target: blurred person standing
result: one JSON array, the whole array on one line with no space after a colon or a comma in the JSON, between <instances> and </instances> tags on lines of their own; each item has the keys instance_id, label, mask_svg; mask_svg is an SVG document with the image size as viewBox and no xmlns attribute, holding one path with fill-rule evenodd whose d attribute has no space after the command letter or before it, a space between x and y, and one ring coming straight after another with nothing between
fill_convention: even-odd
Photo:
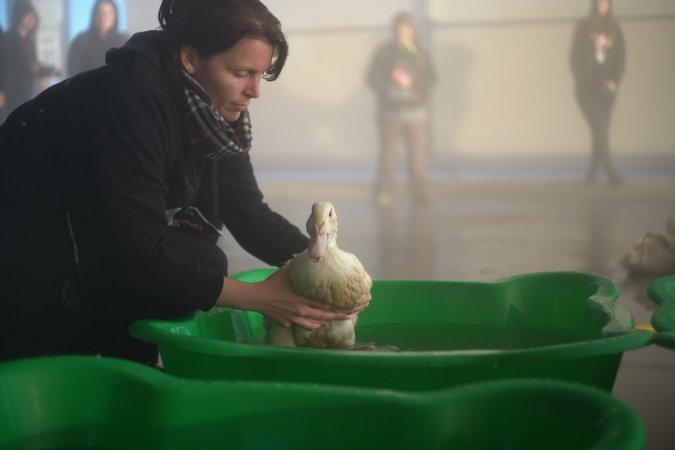
<instances>
[{"instance_id":1,"label":"blurred person standing","mask_svg":"<svg viewBox=\"0 0 675 450\"><path fill-rule=\"evenodd\" d=\"M429 55L417 39L413 16L405 11L396 15L393 22L393 36L377 49L371 60L367 75L367 83L375 92L377 104L377 122L379 134L379 152L378 171L375 190L376 201L382 205L390 204L395 187L398 164L398 144L403 141L407 149L408 167L413 197L418 201L427 201L429 194L427 167L429 147L428 104L431 88L436 82L435 70Z\"/></svg>"},{"instance_id":2,"label":"blurred person standing","mask_svg":"<svg viewBox=\"0 0 675 450\"><path fill-rule=\"evenodd\" d=\"M89 28L76 36L70 46L67 65L69 76L104 65L106 52L110 49L120 47L126 42L128 36L119 32L118 21L118 9L116 3L112 0L97 0L93 6Z\"/></svg>"},{"instance_id":3,"label":"blurred person standing","mask_svg":"<svg viewBox=\"0 0 675 450\"><path fill-rule=\"evenodd\" d=\"M623 181L614 168L611 160L609 140L611 116L625 67L625 44L622 30L614 14L611 0L592 0L590 15L578 23L574 35L570 57L570 63L576 85L576 99L591 132L592 142L591 158L586 177L586 183L595 183L598 169L603 168L612 186L620 185Z\"/></svg>"},{"instance_id":4,"label":"blurred person standing","mask_svg":"<svg viewBox=\"0 0 675 450\"><path fill-rule=\"evenodd\" d=\"M35 36L39 26L39 18L36 10L29 0L17 0L14 4L11 17L10 27L5 37L7 64L5 83L5 113L3 119L17 107L34 96L36 83L39 78L59 75L59 71L51 66L42 64L38 61L37 57Z\"/></svg>"}]
</instances>

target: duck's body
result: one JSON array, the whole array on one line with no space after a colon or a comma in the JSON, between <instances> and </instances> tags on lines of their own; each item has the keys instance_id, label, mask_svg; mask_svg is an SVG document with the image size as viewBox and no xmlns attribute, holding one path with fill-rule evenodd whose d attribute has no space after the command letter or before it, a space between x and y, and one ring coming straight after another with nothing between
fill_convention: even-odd
<instances>
[{"instance_id":1,"label":"duck's body","mask_svg":"<svg viewBox=\"0 0 675 450\"><path fill-rule=\"evenodd\" d=\"M640 240L636 242L634 248L626 253L621 260L622 264L633 273L640 274L675 274L675 240L661 234L653 233L646 233Z\"/></svg>"},{"instance_id":2,"label":"duck's body","mask_svg":"<svg viewBox=\"0 0 675 450\"><path fill-rule=\"evenodd\" d=\"M372 285L372 280L356 256L340 249L337 245L337 217L333 205L328 202L320 202L313 205L311 214L307 222L307 230L310 236L310 243L306 251L295 256L290 263L290 277L292 286L297 293L336 308L346 310L352 309L366 302ZM297 326L286 329L272 322L268 330L267 342L277 345L291 345L315 347L341 348L352 347L355 342L354 328L358 319L355 315L346 320L322 322L322 327L316 330L310 330Z\"/></svg>"},{"instance_id":3,"label":"duck's body","mask_svg":"<svg viewBox=\"0 0 675 450\"><path fill-rule=\"evenodd\" d=\"M634 274L675 274L675 215L671 216L666 225L666 234L648 232L636 242L632 250L628 251L621 259L621 263Z\"/></svg>"}]
</instances>

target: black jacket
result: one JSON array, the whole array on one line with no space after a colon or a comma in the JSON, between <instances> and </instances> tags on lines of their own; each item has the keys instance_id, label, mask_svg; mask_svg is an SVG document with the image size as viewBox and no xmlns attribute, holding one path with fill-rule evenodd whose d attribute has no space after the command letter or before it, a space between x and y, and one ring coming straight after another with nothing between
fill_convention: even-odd
<instances>
[{"instance_id":1,"label":"black jacket","mask_svg":"<svg viewBox=\"0 0 675 450\"><path fill-rule=\"evenodd\" d=\"M192 155L183 135L184 96L178 68L159 30L135 34L123 47L108 53L106 66L74 76L52 87L15 110L0 129L0 206L3 215L0 227L0 250L9 248L0 259L3 281L0 285L0 322L14 313L9 298L17 298L34 288L28 280L50 279L54 294L73 273L81 282L83 294L78 295L91 317L120 316L111 327L125 328L131 320L142 317L170 317L200 308L211 309L222 287L223 277L194 263L165 255L164 242L167 227L166 210L198 204L206 214L212 213L212 179L198 187L198 181L207 179L211 172L203 170L206 161ZM219 217L244 249L269 264L279 265L307 246L307 239L298 229L268 207L258 187L248 154L221 159L217 163ZM35 258L17 264L31 245L28 240L16 238L47 223L53 224L41 232L50 234L49 244L63 242L55 253L52 270L45 270ZM79 248L80 269L73 263L73 249L65 212L69 212L75 239Z\"/></svg>"},{"instance_id":2,"label":"black jacket","mask_svg":"<svg viewBox=\"0 0 675 450\"><path fill-rule=\"evenodd\" d=\"M577 22L570 52L570 67L578 90L604 91L604 85L609 79L619 84L622 80L625 68L625 42L621 27L617 23L616 27L613 45L607 52L605 61L601 64L596 61L595 47L591 37L590 22L587 18Z\"/></svg>"},{"instance_id":3,"label":"black jacket","mask_svg":"<svg viewBox=\"0 0 675 450\"><path fill-rule=\"evenodd\" d=\"M411 108L416 108L424 105L428 102L432 88L436 82L436 73L430 57L424 48L418 46L418 51L413 53L405 49L395 40L390 40L379 47L374 54L370 62L366 76L366 81L376 94L379 108L386 110L391 110ZM411 90L403 90L397 87L392 80L392 71L397 68L405 70L414 82Z\"/></svg>"}]
</instances>

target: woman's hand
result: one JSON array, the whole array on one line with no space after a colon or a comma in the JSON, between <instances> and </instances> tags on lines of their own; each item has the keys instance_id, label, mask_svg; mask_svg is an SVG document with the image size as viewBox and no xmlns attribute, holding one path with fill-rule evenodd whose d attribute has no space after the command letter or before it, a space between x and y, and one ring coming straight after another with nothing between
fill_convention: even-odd
<instances>
[{"instance_id":1,"label":"woman's hand","mask_svg":"<svg viewBox=\"0 0 675 450\"><path fill-rule=\"evenodd\" d=\"M407 90L411 90L413 86L413 80L409 73L405 70L401 68L396 68L391 72L391 77L395 84L402 89Z\"/></svg>"},{"instance_id":2,"label":"woman's hand","mask_svg":"<svg viewBox=\"0 0 675 450\"><path fill-rule=\"evenodd\" d=\"M349 316L357 313L365 308L370 300L370 295L365 303L349 311L338 311L319 302L306 298L295 293L290 283L288 264L273 273L265 280L255 283L247 283L229 278L225 278L222 290L216 305L244 310L251 310L259 312L285 327L295 324L311 330L321 327L317 321L336 320L346 320Z\"/></svg>"}]
</instances>

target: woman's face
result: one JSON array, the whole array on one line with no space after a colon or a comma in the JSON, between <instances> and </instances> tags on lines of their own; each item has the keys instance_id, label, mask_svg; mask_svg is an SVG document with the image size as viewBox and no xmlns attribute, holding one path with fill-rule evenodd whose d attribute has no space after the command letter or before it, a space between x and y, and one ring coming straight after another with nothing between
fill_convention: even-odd
<instances>
[{"instance_id":1,"label":"woman's face","mask_svg":"<svg viewBox=\"0 0 675 450\"><path fill-rule=\"evenodd\" d=\"M412 42L414 39L414 30L412 26L406 23L400 23L396 28L396 34L398 42L405 44Z\"/></svg>"},{"instance_id":2,"label":"woman's face","mask_svg":"<svg viewBox=\"0 0 675 450\"><path fill-rule=\"evenodd\" d=\"M30 12L23 16L19 24L19 28L23 30L26 34L36 28L37 24L37 14L34 12Z\"/></svg>"},{"instance_id":3,"label":"woman's face","mask_svg":"<svg viewBox=\"0 0 675 450\"><path fill-rule=\"evenodd\" d=\"M273 48L266 40L250 38L243 38L227 50L206 58L201 57L192 46L183 46L180 53L183 66L203 87L212 102L222 116L228 121L232 122L237 120L243 111L247 110L251 100L260 97L260 83L262 76L271 65L273 54Z\"/></svg>"},{"instance_id":4,"label":"woman's face","mask_svg":"<svg viewBox=\"0 0 675 450\"><path fill-rule=\"evenodd\" d=\"M98 6L95 12L94 19L98 30L101 35L105 35L111 30L114 25L116 18L116 14L114 6L108 2L101 2Z\"/></svg>"},{"instance_id":5,"label":"woman's face","mask_svg":"<svg viewBox=\"0 0 675 450\"><path fill-rule=\"evenodd\" d=\"M608 0L597 0L595 1L596 9L597 11L600 16L604 16L609 12L610 6L610 1Z\"/></svg>"}]
</instances>

